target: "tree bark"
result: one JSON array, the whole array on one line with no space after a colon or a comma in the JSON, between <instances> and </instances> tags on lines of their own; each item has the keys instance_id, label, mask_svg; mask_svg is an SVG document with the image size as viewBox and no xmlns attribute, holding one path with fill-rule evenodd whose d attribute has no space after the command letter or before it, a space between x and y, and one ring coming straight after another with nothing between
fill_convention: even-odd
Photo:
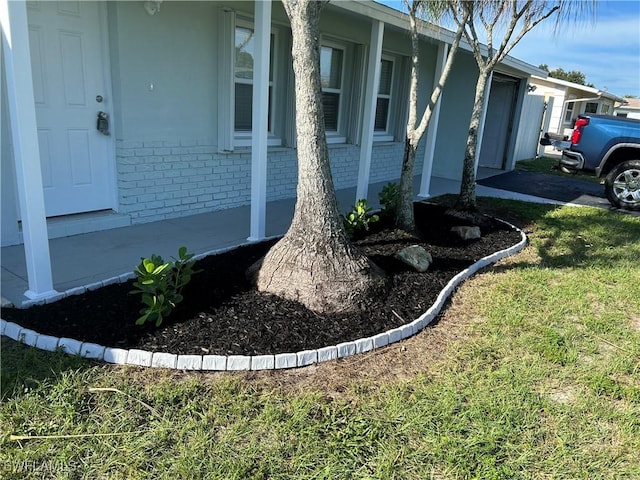
<instances>
[{"instance_id":1,"label":"tree bark","mask_svg":"<svg viewBox=\"0 0 640 480\"><path fill-rule=\"evenodd\" d=\"M569 2L565 1L555 2L538 1L516 2L509 0L488 2L448 2L454 20L459 27L465 25L464 35L468 43L472 48L473 54L480 71L476 87L474 103L466 146L460 192L456 205L457 209L472 212L476 210L475 167L476 149L480 148L478 135L478 131L484 107L485 91L487 80L495 68L528 31L557 12L570 11L569 4L577 5L579 11L582 5L587 5L586 10L591 10L587 2ZM480 18L487 35L487 53L482 52L474 22ZM502 40L494 50L494 28L498 25L504 27Z\"/></svg>"},{"instance_id":2,"label":"tree bark","mask_svg":"<svg viewBox=\"0 0 640 480\"><path fill-rule=\"evenodd\" d=\"M323 2L303 0L283 0L283 4L290 20L293 40L292 53L295 79L298 173L297 200L292 224L283 238L267 253L257 274L256 283L259 291L271 293L303 304L313 311L324 313L355 311L368 300L382 293L386 286L385 274L349 243L339 216L329 161L322 110L319 59L319 19Z\"/></svg>"},{"instance_id":3,"label":"tree bark","mask_svg":"<svg viewBox=\"0 0 640 480\"><path fill-rule=\"evenodd\" d=\"M402 168L400 182L400 189L397 213L396 222L396 227L407 232L415 232L415 221L413 203L413 173L416 156L417 146L413 144L410 138L406 138L402 164Z\"/></svg>"},{"instance_id":4,"label":"tree bark","mask_svg":"<svg viewBox=\"0 0 640 480\"><path fill-rule=\"evenodd\" d=\"M490 71L482 69L480 71L475 90L475 97L466 144L461 183L459 196L456 205L456 209L467 211L474 211L477 209L475 184L476 180L475 171L475 163L476 153L478 146L478 131L480 124L484 106L486 84Z\"/></svg>"},{"instance_id":5,"label":"tree bark","mask_svg":"<svg viewBox=\"0 0 640 480\"><path fill-rule=\"evenodd\" d=\"M396 227L409 232L415 232L415 222L413 204L414 197L413 193L414 169L417 149L420 141L426 130L435 107L439 99L452 67L460 41L464 31L464 22L468 18L468 14L462 14L463 23L459 25L454 37L445 65L439 77L439 81L434 85L428 105L426 107L418 124L418 87L419 57L418 11L422 2L418 0L405 3L408 9L412 50L411 61L411 70L409 94L409 108L400 182L400 195L396 220Z\"/></svg>"}]
</instances>

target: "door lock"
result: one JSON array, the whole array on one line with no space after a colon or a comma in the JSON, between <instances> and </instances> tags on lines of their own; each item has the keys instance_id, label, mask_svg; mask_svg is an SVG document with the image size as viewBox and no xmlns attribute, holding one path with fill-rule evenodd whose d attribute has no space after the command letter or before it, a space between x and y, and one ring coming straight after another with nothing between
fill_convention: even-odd
<instances>
[{"instance_id":1,"label":"door lock","mask_svg":"<svg viewBox=\"0 0 640 480\"><path fill-rule=\"evenodd\" d=\"M96 127L99 132L106 136L110 135L109 129L109 125L108 114L105 112L100 111L97 115L97 125Z\"/></svg>"}]
</instances>

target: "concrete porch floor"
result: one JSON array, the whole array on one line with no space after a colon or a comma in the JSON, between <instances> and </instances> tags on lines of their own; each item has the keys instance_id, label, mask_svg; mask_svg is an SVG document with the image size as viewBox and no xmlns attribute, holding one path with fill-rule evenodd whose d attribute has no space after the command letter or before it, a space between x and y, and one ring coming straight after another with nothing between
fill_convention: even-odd
<instances>
[{"instance_id":1,"label":"concrete porch floor","mask_svg":"<svg viewBox=\"0 0 640 480\"><path fill-rule=\"evenodd\" d=\"M248 243L250 216L250 206L244 206L214 212L129 226L49 240L55 291L62 293L71 289L101 282L108 279L132 272L142 256L158 254L167 259L176 255L179 247L184 246L197 255ZM28 287L27 272L23 245L1 248L1 293L3 306L10 304L21 306L30 301L24 294ZM285 233L293 216L294 198L267 203L266 216L267 236L278 236ZM459 192L459 182L440 178L432 178L430 197ZM340 212L346 212L355 202L355 187L336 191ZM491 196L532 200L541 200L509 192L478 186L477 190L478 196ZM369 191L370 205L378 209L378 193L387 182L370 184ZM478 174L479 178L500 174L505 171L481 169ZM419 192L420 176L415 176L414 191Z\"/></svg>"}]
</instances>

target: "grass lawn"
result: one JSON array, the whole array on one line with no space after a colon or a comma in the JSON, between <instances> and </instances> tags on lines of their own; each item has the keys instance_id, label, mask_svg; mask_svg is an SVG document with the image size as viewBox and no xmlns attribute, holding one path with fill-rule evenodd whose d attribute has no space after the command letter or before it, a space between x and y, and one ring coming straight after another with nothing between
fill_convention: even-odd
<instances>
[{"instance_id":1,"label":"grass lawn","mask_svg":"<svg viewBox=\"0 0 640 480\"><path fill-rule=\"evenodd\" d=\"M537 205L513 201L483 200L483 205L524 226L531 244L521 253L485 270L462 285L437 323L411 339L365 355L291 371L231 373L190 373L105 365L36 350L2 339L2 404L0 408L0 477L20 479L267 479L387 479L640 479L640 220L604 210ZM10 436L54 436L50 438L15 440Z\"/></svg>"},{"instance_id":2,"label":"grass lawn","mask_svg":"<svg viewBox=\"0 0 640 480\"><path fill-rule=\"evenodd\" d=\"M598 178L593 174L580 172L573 174L569 173L565 173L556 168L558 164L558 159L547 157L540 157L536 159L521 160L517 162L515 168L519 170L542 173L587 181L593 183L599 184L602 182L602 178Z\"/></svg>"}]
</instances>

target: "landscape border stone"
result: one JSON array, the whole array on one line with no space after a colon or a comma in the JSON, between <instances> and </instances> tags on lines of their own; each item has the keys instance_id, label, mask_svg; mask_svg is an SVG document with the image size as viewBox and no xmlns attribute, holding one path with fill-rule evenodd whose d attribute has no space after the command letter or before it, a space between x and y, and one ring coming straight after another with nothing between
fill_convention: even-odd
<instances>
[{"instance_id":1,"label":"landscape border stone","mask_svg":"<svg viewBox=\"0 0 640 480\"><path fill-rule=\"evenodd\" d=\"M81 355L85 358L90 359L103 360L104 354L106 347L93 343L83 343L81 347Z\"/></svg>"},{"instance_id":2,"label":"landscape border stone","mask_svg":"<svg viewBox=\"0 0 640 480\"><path fill-rule=\"evenodd\" d=\"M202 364L203 360L201 355L178 355L176 367L177 369L188 370L202 370Z\"/></svg>"},{"instance_id":3,"label":"landscape border stone","mask_svg":"<svg viewBox=\"0 0 640 480\"><path fill-rule=\"evenodd\" d=\"M95 359L114 364L186 370L211 371L233 371L290 369L343 358L381 348L403 340L417 334L429 325L438 314L446 301L462 282L487 266L521 251L527 245L527 237L522 230L503 220L497 219L520 233L522 240L513 246L494 253L479 260L453 277L441 291L432 306L418 318L400 327L368 337L311 350L305 350L300 352L253 356L235 355L226 356L216 355L181 355L159 352L152 352L136 349L124 349L101 346L93 343L85 343L69 338L59 338L47 335L41 335L32 330L23 328L17 324L0 319L0 334L17 341L47 351L61 350L70 355L80 355L86 358ZM84 286L73 288L55 295L56 300L115 283L123 283L134 277L132 273L126 273ZM197 255L195 260L211 255L224 253L239 247L228 247ZM53 301L40 299L23 304L24 308Z\"/></svg>"}]
</instances>

